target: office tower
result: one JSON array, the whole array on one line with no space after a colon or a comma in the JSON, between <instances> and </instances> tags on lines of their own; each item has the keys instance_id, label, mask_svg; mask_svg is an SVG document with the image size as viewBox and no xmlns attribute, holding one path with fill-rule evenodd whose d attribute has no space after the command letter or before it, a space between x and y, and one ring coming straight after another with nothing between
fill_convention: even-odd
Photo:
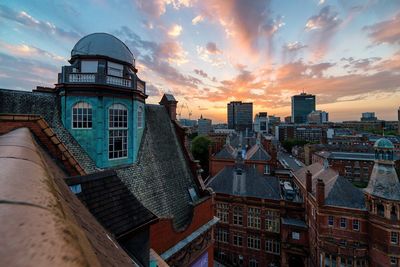
<instances>
[{"instance_id":1,"label":"office tower","mask_svg":"<svg viewBox=\"0 0 400 267\"><path fill-rule=\"evenodd\" d=\"M212 120L205 118L204 119L202 115L201 116L198 120L198 135L206 135L212 131Z\"/></svg>"},{"instance_id":2,"label":"office tower","mask_svg":"<svg viewBox=\"0 0 400 267\"><path fill-rule=\"evenodd\" d=\"M362 121L377 121L377 117L375 116L375 112L364 112L363 114L362 112L362 117L359 119Z\"/></svg>"},{"instance_id":3,"label":"office tower","mask_svg":"<svg viewBox=\"0 0 400 267\"><path fill-rule=\"evenodd\" d=\"M233 101L227 104L228 129L234 129L238 131L252 130L253 118L253 103L246 103L239 101Z\"/></svg>"},{"instance_id":4,"label":"office tower","mask_svg":"<svg viewBox=\"0 0 400 267\"><path fill-rule=\"evenodd\" d=\"M313 111L315 111L316 106L315 95L307 94L303 92L300 95L296 95L292 96L292 101L291 99L292 107L292 114L291 118L293 123L306 123L307 121L307 115L311 113Z\"/></svg>"}]
</instances>

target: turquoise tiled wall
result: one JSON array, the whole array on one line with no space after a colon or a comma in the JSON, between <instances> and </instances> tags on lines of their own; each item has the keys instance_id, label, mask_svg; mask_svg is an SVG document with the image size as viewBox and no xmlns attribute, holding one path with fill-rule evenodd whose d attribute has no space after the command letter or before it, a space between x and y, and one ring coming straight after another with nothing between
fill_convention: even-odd
<instances>
[{"instance_id":1,"label":"turquoise tiled wall","mask_svg":"<svg viewBox=\"0 0 400 267\"><path fill-rule=\"evenodd\" d=\"M122 165L131 164L136 161L141 140L145 124L144 104L142 102L130 99L96 96L61 96L62 120L65 127L73 136L95 162L97 167L102 168L116 167ZM108 108L113 104L124 104L128 110L128 157L120 159L108 159ZM92 107L92 129L72 129L72 108L74 104L81 101L89 103ZM143 108L143 127L138 129L137 124L137 113L140 106Z\"/></svg>"}]
</instances>

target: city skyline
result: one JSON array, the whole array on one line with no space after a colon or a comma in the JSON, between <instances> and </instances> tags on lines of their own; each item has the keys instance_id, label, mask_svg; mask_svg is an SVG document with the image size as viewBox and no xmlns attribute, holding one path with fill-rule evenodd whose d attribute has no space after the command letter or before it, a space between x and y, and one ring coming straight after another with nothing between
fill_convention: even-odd
<instances>
[{"instance_id":1,"label":"city skyline","mask_svg":"<svg viewBox=\"0 0 400 267\"><path fill-rule=\"evenodd\" d=\"M94 1L65 3L40 1L15 1L0 5L0 87L27 91L39 86L51 86L56 82L57 74L70 57L70 47L85 35L94 32L107 32L115 35L127 44L136 58L136 64L141 78L146 81L149 96L148 103L156 103L164 92L171 92L180 103L188 103L193 113L192 118L198 118L201 114L217 123L226 121L226 104L231 101L254 102L254 114L263 111L282 117L290 115L290 97L304 91L316 95L317 109L328 111L331 121L359 120L362 112L374 111L379 119L396 120L400 98L400 3L396 1L308 1L299 6L279 1L253 1L249 3L242 1L220 2L211 0L205 1L106 1Z\"/></svg>"}]
</instances>

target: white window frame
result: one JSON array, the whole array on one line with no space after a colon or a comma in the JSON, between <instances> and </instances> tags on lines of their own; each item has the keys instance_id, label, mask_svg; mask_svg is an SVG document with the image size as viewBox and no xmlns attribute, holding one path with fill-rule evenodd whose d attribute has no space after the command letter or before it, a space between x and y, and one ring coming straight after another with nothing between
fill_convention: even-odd
<instances>
[{"instance_id":1,"label":"white window frame","mask_svg":"<svg viewBox=\"0 0 400 267\"><path fill-rule=\"evenodd\" d=\"M217 210L216 215L220 220L220 222L225 223L229 223L229 205L224 203L217 203L216 206Z\"/></svg>"},{"instance_id":2,"label":"white window frame","mask_svg":"<svg viewBox=\"0 0 400 267\"><path fill-rule=\"evenodd\" d=\"M123 65L121 64L116 63L108 61L107 64L107 75L118 77L123 77Z\"/></svg>"},{"instance_id":3,"label":"white window frame","mask_svg":"<svg viewBox=\"0 0 400 267\"><path fill-rule=\"evenodd\" d=\"M233 245L235 246L242 247L243 245L243 235L240 233L235 232L234 234L233 232Z\"/></svg>"},{"instance_id":4,"label":"white window frame","mask_svg":"<svg viewBox=\"0 0 400 267\"><path fill-rule=\"evenodd\" d=\"M251 228L261 229L261 209L259 208L250 207L248 208L247 221L247 226Z\"/></svg>"},{"instance_id":5,"label":"white window frame","mask_svg":"<svg viewBox=\"0 0 400 267\"><path fill-rule=\"evenodd\" d=\"M108 134L108 160L114 160L123 159L128 157L128 131L129 125L128 127L129 119L128 110L126 106L122 104L116 103L111 105L108 109L108 129L109 127ZM118 151L110 151L111 144L115 147L115 139L122 138L121 143L122 141L122 150ZM110 157L110 153L117 153L117 156ZM109 113L118 111L118 115L111 114ZM114 117L117 116L117 120L115 122ZM121 154L119 157L119 152ZM117 136L110 136L115 135Z\"/></svg>"},{"instance_id":6,"label":"white window frame","mask_svg":"<svg viewBox=\"0 0 400 267\"><path fill-rule=\"evenodd\" d=\"M292 232L292 239L295 240L300 240L300 233L298 232Z\"/></svg>"},{"instance_id":7,"label":"white window frame","mask_svg":"<svg viewBox=\"0 0 400 267\"><path fill-rule=\"evenodd\" d=\"M261 248L261 241L259 236L249 235L247 239L247 247L254 250L260 250Z\"/></svg>"},{"instance_id":8,"label":"white window frame","mask_svg":"<svg viewBox=\"0 0 400 267\"><path fill-rule=\"evenodd\" d=\"M327 220L328 218L328 225L329 227L333 227L334 225L334 216L330 216L332 215L328 216Z\"/></svg>"},{"instance_id":9,"label":"white window frame","mask_svg":"<svg viewBox=\"0 0 400 267\"><path fill-rule=\"evenodd\" d=\"M238 206L234 206L233 209L233 224L236 225L243 226L243 208Z\"/></svg>"},{"instance_id":10,"label":"white window frame","mask_svg":"<svg viewBox=\"0 0 400 267\"><path fill-rule=\"evenodd\" d=\"M342 217L340 219L340 228L346 229L347 227L347 219ZM344 222L344 226L342 225Z\"/></svg>"},{"instance_id":11,"label":"white window frame","mask_svg":"<svg viewBox=\"0 0 400 267\"><path fill-rule=\"evenodd\" d=\"M72 106L71 111L72 116L71 117L71 125L72 129L92 129L93 123L93 110L91 104L87 102L83 101L79 101ZM78 127L79 123L81 123L81 127ZM84 119L85 117L86 115L86 120Z\"/></svg>"},{"instance_id":12,"label":"white window frame","mask_svg":"<svg viewBox=\"0 0 400 267\"><path fill-rule=\"evenodd\" d=\"M139 129L143 128L143 107L141 106L138 107L137 116L137 126Z\"/></svg>"},{"instance_id":13,"label":"white window frame","mask_svg":"<svg viewBox=\"0 0 400 267\"><path fill-rule=\"evenodd\" d=\"M229 243L229 232L227 230L219 228L218 227L216 233L217 231L216 237L217 241L223 243Z\"/></svg>"},{"instance_id":14,"label":"white window frame","mask_svg":"<svg viewBox=\"0 0 400 267\"><path fill-rule=\"evenodd\" d=\"M352 226L353 230L358 231L360 231L360 221L357 219L353 219Z\"/></svg>"},{"instance_id":15,"label":"white window frame","mask_svg":"<svg viewBox=\"0 0 400 267\"><path fill-rule=\"evenodd\" d=\"M279 255L280 255L280 242L276 240L271 239L267 239L265 242L265 251L268 253Z\"/></svg>"},{"instance_id":16,"label":"white window frame","mask_svg":"<svg viewBox=\"0 0 400 267\"><path fill-rule=\"evenodd\" d=\"M280 232L280 217L278 212L273 210L267 210L266 212L265 225L266 231L278 233Z\"/></svg>"},{"instance_id":17,"label":"white window frame","mask_svg":"<svg viewBox=\"0 0 400 267\"><path fill-rule=\"evenodd\" d=\"M258 261L255 259L250 259L249 262L249 267L258 267L259 265Z\"/></svg>"},{"instance_id":18,"label":"white window frame","mask_svg":"<svg viewBox=\"0 0 400 267\"><path fill-rule=\"evenodd\" d=\"M392 244L396 244L396 246L399 242L399 233L397 232L391 232L390 237L390 243Z\"/></svg>"},{"instance_id":19,"label":"white window frame","mask_svg":"<svg viewBox=\"0 0 400 267\"><path fill-rule=\"evenodd\" d=\"M264 164L264 174L270 174L270 167L267 163L265 166Z\"/></svg>"}]
</instances>

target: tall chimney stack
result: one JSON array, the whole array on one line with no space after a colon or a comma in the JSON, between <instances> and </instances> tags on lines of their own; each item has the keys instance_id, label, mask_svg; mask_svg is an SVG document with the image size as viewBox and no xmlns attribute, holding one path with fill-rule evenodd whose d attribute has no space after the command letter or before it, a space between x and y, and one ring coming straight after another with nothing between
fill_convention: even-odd
<instances>
[{"instance_id":1,"label":"tall chimney stack","mask_svg":"<svg viewBox=\"0 0 400 267\"><path fill-rule=\"evenodd\" d=\"M171 120L176 121L176 115L177 103L178 103L172 94L164 94L159 104L164 106L166 108Z\"/></svg>"},{"instance_id":2,"label":"tall chimney stack","mask_svg":"<svg viewBox=\"0 0 400 267\"><path fill-rule=\"evenodd\" d=\"M306 176L306 188L307 192L311 193L312 191L312 173L308 170L307 169Z\"/></svg>"},{"instance_id":3,"label":"tall chimney stack","mask_svg":"<svg viewBox=\"0 0 400 267\"><path fill-rule=\"evenodd\" d=\"M318 206L322 206L324 205L325 195L325 185L323 181L324 180L319 179L317 180L316 191L316 197Z\"/></svg>"}]
</instances>

